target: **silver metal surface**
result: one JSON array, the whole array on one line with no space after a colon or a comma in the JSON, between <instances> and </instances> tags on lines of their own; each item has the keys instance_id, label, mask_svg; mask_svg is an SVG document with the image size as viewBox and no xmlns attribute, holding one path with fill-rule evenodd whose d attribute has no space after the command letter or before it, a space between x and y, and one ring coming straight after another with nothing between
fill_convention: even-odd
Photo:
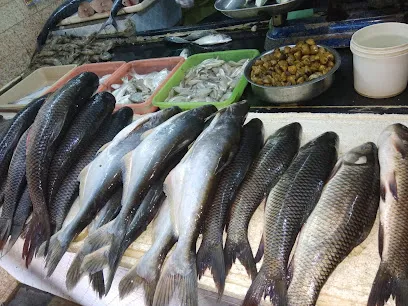
<instances>
[{"instance_id":1,"label":"silver metal surface","mask_svg":"<svg viewBox=\"0 0 408 306\"><path fill-rule=\"evenodd\" d=\"M310 100L318 96L328 89L332 84L334 80L334 74L341 64L341 57L337 51L329 47L321 45L317 46L323 47L334 55L335 61L334 67L326 74L313 80L298 85L286 86L267 86L259 85L253 82L250 77L252 67L256 60L267 54L273 53L274 50L268 51L249 62L244 71L245 78L251 85L253 93L265 102L269 102L275 104L299 104L302 102Z\"/></svg>"},{"instance_id":2,"label":"silver metal surface","mask_svg":"<svg viewBox=\"0 0 408 306\"><path fill-rule=\"evenodd\" d=\"M255 7L255 0L252 1L245 7L246 0L217 0L214 5L217 10L221 12L228 17L237 19L255 17L260 14L266 14L272 16L282 14L289 12L293 10L301 4L305 0L293 0L283 3L277 3L273 0L269 2L276 3L259 7Z\"/></svg>"}]
</instances>

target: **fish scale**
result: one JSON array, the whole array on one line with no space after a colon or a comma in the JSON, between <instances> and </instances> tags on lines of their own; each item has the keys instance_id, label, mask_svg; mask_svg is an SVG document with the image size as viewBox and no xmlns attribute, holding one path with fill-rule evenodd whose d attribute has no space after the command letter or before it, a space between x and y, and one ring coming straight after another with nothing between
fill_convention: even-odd
<instances>
[{"instance_id":1,"label":"fish scale","mask_svg":"<svg viewBox=\"0 0 408 306\"><path fill-rule=\"evenodd\" d=\"M293 123L280 129L268 138L264 146L254 161L239 189L231 208L227 232L228 234L224 252L224 256L227 275L237 257L244 266L251 278L255 278L257 271L248 239L248 226L251 218L256 209L272 187L275 185L290 163L297 152L300 142L299 138L301 131L301 127L299 123Z\"/></svg>"},{"instance_id":2,"label":"fish scale","mask_svg":"<svg viewBox=\"0 0 408 306\"><path fill-rule=\"evenodd\" d=\"M260 271L249 289L244 301L243 305L258 305L262 296L270 296L274 305L286 305L286 293L287 265L291 251L296 239L298 232L317 202L324 184L330 173L337 159L337 148L338 136L333 132L327 132L303 146L285 173L269 194L265 207L264 234L265 247L264 260Z\"/></svg>"},{"instance_id":3,"label":"fish scale","mask_svg":"<svg viewBox=\"0 0 408 306\"><path fill-rule=\"evenodd\" d=\"M361 165L344 162L327 184L318 203L301 232L294 256L290 264L290 268L292 276L288 292L288 299L289 305L298 306L315 305L321 289L330 275L338 265L352 250L356 246L366 238L374 222L378 206L379 186L379 169L376 155L377 151L373 144L368 144L367 154L372 156L370 163Z\"/></svg>"}]
</instances>

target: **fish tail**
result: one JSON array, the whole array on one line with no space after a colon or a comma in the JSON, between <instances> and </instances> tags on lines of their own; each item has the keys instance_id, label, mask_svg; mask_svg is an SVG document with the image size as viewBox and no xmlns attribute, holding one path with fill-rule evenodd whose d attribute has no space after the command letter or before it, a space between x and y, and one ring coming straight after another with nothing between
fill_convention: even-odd
<instances>
[{"instance_id":1,"label":"fish tail","mask_svg":"<svg viewBox=\"0 0 408 306\"><path fill-rule=\"evenodd\" d=\"M7 245L4 249L4 254L7 254L11 249L13 247L17 240L23 232L24 230L24 224L20 225L15 225L13 224L11 228L10 237L10 238Z\"/></svg>"},{"instance_id":2,"label":"fish tail","mask_svg":"<svg viewBox=\"0 0 408 306\"><path fill-rule=\"evenodd\" d=\"M81 273L81 264L84 257L82 251L78 252L71 264L67 272L66 279L66 287L68 290L72 290L76 285L82 277L83 273Z\"/></svg>"},{"instance_id":3,"label":"fish tail","mask_svg":"<svg viewBox=\"0 0 408 306\"><path fill-rule=\"evenodd\" d=\"M110 290L111 287L118 267L121 256L118 256L117 261L116 261L114 266L109 266L108 272L108 275L105 286L105 295L107 295ZM121 255L124 253L120 253Z\"/></svg>"},{"instance_id":4,"label":"fish tail","mask_svg":"<svg viewBox=\"0 0 408 306\"><path fill-rule=\"evenodd\" d=\"M260 262L264 254L264 237L263 234L255 257L255 261L256 263Z\"/></svg>"},{"instance_id":5,"label":"fish tail","mask_svg":"<svg viewBox=\"0 0 408 306\"><path fill-rule=\"evenodd\" d=\"M105 291L104 276L102 271L100 271L93 274L89 274L89 277L92 288L95 292L97 292L100 299L105 295Z\"/></svg>"},{"instance_id":6,"label":"fish tail","mask_svg":"<svg viewBox=\"0 0 408 306\"><path fill-rule=\"evenodd\" d=\"M199 250L197 254L197 268L199 277L201 278L207 268L211 270L213 277L215 283L218 291L218 296L219 300L222 297L225 285L225 280L226 276L225 269L222 241L211 241L203 240L200 246Z\"/></svg>"},{"instance_id":7,"label":"fish tail","mask_svg":"<svg viewBox=\"0 0 408 306\"><path fill-rule=\"evenodd\" d=\"M54 235L51 238L48 251L46 254L46 268L48 268L47 275L48 278L52 275L61 259L67 250L69 246L69 243L62 243L64 242L59 239L59 235L58 233Z\"/></svg>"},{"instance_id":8,"label":"fish tail","mask_svg":"<svg viewBox=\"0 0 408 306\"><path fill-rule=\"evenodd\" d=\"M0 250L3 250L4 246L5 246L10 235L10 233L12 225L12 219L8 218L0 218Z\"/></svg>"},{"instance_id":9,"label":"fish tail","mask_svg":"<svg viewBox=\"0 0 408 306\"><path fill-rule=\"evenodd\" d=\"M137 266L136 264L121 280L118 287L119 291L119 295L122 300L125 297L137 288L146 282L146 280L140 276L138 275ZM147 292L144 293L147 295ZM147 304L150 305L152 304Z\"/></svg>"},{"instance_id":10,"label":"fish tail","mask_svg":"<svg viewBox=\"0 0 408 306\"><path fill-rule=\"evenodd\" d=\"M98 34L104 29L108 26L111 25L115 28L116 31L118 31L118 27L117 22L113 16L111 14L105 23L104 23L98 32Z\"/></svg>"},{"instance_id":11,"label":"fish tail","mask_svg":"<svg viewBox=\"0 0 408 306\"><path fill-rule=\"evenodd\" d=\"M224 258L226 269L226 273L227 275L236 259L238 259L245 268L248 274L254 280L257 274L257 270L255 262L250 245L248 239L247 234L240 236L237 240L227 239L224 251Z\"/></svg>"},{"instance_id":12,"label":"fish tail","mask_svg":"<svg viewBox=\"0 0 408 306\"><path fill-rule=\"evenodd\" d=\"M26 266L27 268L30 264L34 255L38 252L38 250L43 242L45 242L44 254L47 254L50 241L50 226L47 213L42 213L41 215L34 213L32 218L28 226L28 230L27 231L23 248L23 252L22 256L26 261Z\"/></svg>"},{"instance_id":13,"label":"fish tail","mask_svg":"<svg viewBox=\"0 0 408 306\"><path fill-rule=\"evenodd\" d=\"M261 268L258 274L252 283L248 290L243 303L242 306L256 306L260 304L262 297L270 296L273 305L286 306L287 304L287 283L285 279L275 279L268 277L267 269Z\"/></svg>"},{"instance_id":14,"label":"fish tail","mask_svg":"<svg viewBox=\"0 0 408 306\"><path fill-rule=\"evenodd\" d=\"M395 302L396 306L408 305L408 279L401 278L395 277L388 271L386 263L381 263L373 284L368 301L367 306L383 306L387 302L391 295L395 298Z\"/></svg>"},{"instance_id":15,"label":"fish tail","mask_svg":"<svg viewBox=\"0 0 408 306\"><path fill-rule=\"evenodd\" d=\"M92 253L85 256L82 263L81 267L81 271L84 272L90 273L92 274L102 270L108 265L109 261L109 255L110 245L103 247Z\"/></svg>"},{"instance_id":16,"label":"fish tail","mask_svg":"<svg viewBox=\"0 0 408 306\"><path fill-rule=\"evenodd\" d=\"M186 261L183 256L179 256L175 250L167 261L164 266L154 295L153 306L166 306L175 304L177 305L190 306L194 306L198 305L197 282L197 274L195 253L191 252Z\"/></svg>"}]
</instances>

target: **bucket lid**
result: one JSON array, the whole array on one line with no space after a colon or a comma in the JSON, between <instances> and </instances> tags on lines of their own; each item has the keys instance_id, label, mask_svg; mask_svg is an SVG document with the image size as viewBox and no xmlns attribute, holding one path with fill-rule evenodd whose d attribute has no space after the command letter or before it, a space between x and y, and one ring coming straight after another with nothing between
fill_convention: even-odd
<instances>
[{"instance_id":1,"label":"bucket lid","mask_svg":"<svg viewBox=\"0 0 408 306\"><path fill-rule=\"evenodd\" d=\"M368 26L357 31L353 35L351 39L350 46L351 51L356 54L361 56L374 58L391 57L402 55L408 53L408 24L393 22L387 22Z\"/></svg>"}]
</instances>

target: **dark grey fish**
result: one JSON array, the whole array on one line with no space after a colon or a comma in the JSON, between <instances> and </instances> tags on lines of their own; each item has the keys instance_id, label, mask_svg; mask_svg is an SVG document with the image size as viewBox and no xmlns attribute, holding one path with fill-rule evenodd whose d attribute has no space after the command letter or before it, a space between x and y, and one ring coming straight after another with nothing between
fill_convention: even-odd
<instances>
[{"instance_id":1,"label":"dark grey fish","mask_svg":"<svg viewBox=\"0 0 408 306\"><path fill-rule=\"evenodd\" d=\"M80 4L84 0L67 0L57 7L47 20L43 27L43 28L37 38L37 43L36 52L40 52L47 39L49 32L56 28L59 22L66 18L71 16L77 12Z\"/></svg>"},{"instance_id":2,"label":"dark grey fish","mask_svg":"<svg viewBox=\"0 0 408 306\"><path fill-rule=\"evenodd\" d=\"M174 229L178 236L178 241L174 250L164 265L154 296L153 306L182 305L190 306L198 305L196 257L196 243L203 220L210 204L210 199L216 188L216 184L219 179L219 174L231 161L239 146L241 128L250 106L245 102L239 102L220 110L210 124L196 140L180 163L172 170L165 180L164 189L170 204L171 218Z\"/></svg>"},{"instance_id":3,"label":"dark grey fish","mask_svg":"<svg viewBox=\"0 0 408 306\"><path fill-rule=\"evenodd\" d=\"M301 147L297 155L279 181L273 188L268 196L265 208L264 238L265 248L264 260L261 268L248 291L242 306L258 305L262 297L270 296L273 305L287 305L287 281L288 275L287 268L289 257L299 231L318 201L325 183L328 178L337 159L337 151L338 135L332 131L323 134Z\"/></svg>"},{"instance_id":4,"label":"dark grey fish","mask_svg":"<svg viewBox=\"0 0 408 306\"><path fill-rule=\"evenodd\" d=\"M73 220L69 224L54 235L51 240L50 250L47 254L46 261L46 266L48 269L48 275L51 275L74 237L78 234L90 223L93 218L112 196L121 184L121 158L127 153L139 145L144 138L145 134L159 125L177 113L181 111L179 107L172 107L155 113L143 116L120 131L111 142L102 148L94 160L81 171L80 176L80 210Z\"/></svg>"},{"instance_id":5,"label":"dark grey fish","mask_svg":"<svg viewBox=\"0 0 408 306\"><path fill-rule=\"evenodd\" d=\"M224 258L227 275L237 257L244 266L253 280L257 273L252 251L248 239L248 226L252 215L270 190L278 181L289 166L299 147L300 142L301 126L299 123L293 123L281 128L268 138L265 144L251 166L244 180L240 186L230 210L227 232L227 238L224 250Z\"/></svg>"},{"instance_id":6,"label":"dark grey fish","mask_svg":"<svg viewBox=\"0 0 408 306\"><path fill-rule=\"evenodd\" d=\"M7 125L7 130L3 134L0 144L0 197L2 197L2 193L5 185L8 170L11 159L13 155L14 150L23 134L34 121L36 117L39 110L43 104L46 98L46 96L34 100L30 103L23 109L16 114Z\"/></svg>"},{"instance_id":7,"label":"dark grey fish","mask_svg":"<svg viewBox=\"0 0 408 306\"><path fill-rule=\"evenodd\" d=\"M123 298L141 285L143 288L144 298L146 305L151 306L153 302L154 295L162 266L166 256L177 240L171 221L169 201L165 200L160 209L154 223L153 244L134 267L132 267L119 283L119 292L120 298Z\"/></svg>"},{"instance_id":8,"label":"dark grey fish","mask_svg":"<svg viewBox=\"0 0 408 306\"><path fill-rule=\"evenodd\" d=\"M94 159L97 152L102 146L109 142L126 126L131 122L133 112L125 112L127 113L125 118L118 113L105 119L96 135L94 137L89 146L80 148L77 154L78 159L68 172L61 185L63 187L59 189L54 200L55 203L50 203L50 219L55 221L55 231L59 231L61 228L67 214L74 201L78 197L79 187L79 183L78 178L81 171Z\"/></svg>"},{"instance_id":9,"label":"dark grey fish","mask_svg":"<svg viewBox=\"0 0 408 306\"><path fill-rule=\"evenodd\" d=\"M83 153L85 149L93 139L99 128L107 116L111 114L115 106L115 100L114 96L107 92L103 92L95 95L85 105L80 111L73 121L57 149L53 157L48 177L48 196L49 210L58 212L61 209L66 212L66 207L61 207L60 201L54 201L56 195L61 186L65 187L62 183L69 171L78 159ZM54 232L57 220L55 219L53 214L50 213L50 220L52 232Z\"/></svg>"},{"instance_id":10,"label":"dark grey fish","mask_svg":"<svg viewBox=\"0 0 408 306\"><path fill-rule=\"evenodd\" d=\"M163 202L165 197L163 190L163 184L164 180L172 169L178 164L186 152L184 150L173 157L167 168L160 178L154 183L143 200L141 204L135 213L130 213L134 215L132 220L128 227L126 235L122 245L116 253L116 257L112 265L108 262L109 248L99 252L95 252L86 256L81 266L81 270L91 273L99 272L108 266L108 275L106 285L105 295L109 292L112 283L121 258L129 246L145 231L147 227L156 215L158 210ZM96 232L95 231L93 237L89 237L89 241L90 245L103 245L98 243L99 237L104 236ZM102 231L107 230L102 228L100 230Z\"/></svg>"},{"instance_id":11,"label":"dark grey fish","mask_svg":"<svg viewBox=\"0 0 408 306\"><path fill-rule=\"evenodd\" d=\"M27 233L23 249L23 256L26 260L26 265L29 265L33 257L44 240L46 243L45 254L47 251L50 235L50 228L47 195L48 197L48 175L53 155L56 149L66 132L75 115L77 108L85 103L96 90L99 85L99 79L97 75L89 72L84 72L72 79L64 86L51 95L44 103L30 129L27 141L26 173L31 199L33 206L33 213Z\"/></svg>"},{"instance_id":12,"label":"dark grey fish","mask_svg":"<svg viewBox=\"0 0 408 306\"><path fill-rule=\"evenodd\" d=\"M108 19L102 26L98 32L99 33L109 25L111 25L116 29L114 30L118 31L118 27L116 19L115 19L118 13L124 6L122 0L114 0L112 7L110 11L110 15Z\"/></svg>"},{"instance_id":13,"label":"dark grey fish","mask_svg":"<svg viewBox=\"0 0 408 306\"><path fill-rule=\"evenodd\" d=\"M197 266L199 277L203 275L206 269L210 269L213 275L214 281L218 289L219 296L222 296L225 284L225 267L223 251L223 235L227 213L238 189L255 157L257 156L263 145L264 138L262 121L258 119L253 119L242 128L240 146L236 155L230 164L223 171L213 200L204 224L202 241L197 256Z\"/></svg>"},{"instance_id":14,"label":"dark grey fish","mask_svg":"<svg viewBox=\"0 0 408 306\"><path fill-rule=\"evenodd\" d=\"M372 143L366 143L348 152L340 159L323 191L320 199L300 233L297 245L289 267L291 279L288 291L288 305L299 306L310 306L315 305L321 289L331 274L342 261L347 257L349 253L367 237L375 221L379 199L379 169L376 146Z\"/></svg>"},{"instance_id":15,"label":"dark grey fish","mask_svg":"<svg viewBox=\"0 0 408 306\"><path fill-rule=\"evenodd\" d=\"M381 134L378 141L379 151L379 158L381 177L381 182L379 244L379 253L381 258L381 262L376 275L368 301L368 306L381 306L385 304L391 296L395 299L395 306L402 306L408 305L408 225L407 221L408 211L408 175L408 162L407 158L408 146L408 128L401 124L393 124L385 129Z\"/></svg>"},{"instance_id":16,"label":"dark grey fish","mask_svg":"<svg viewBox=\"0 0 408 306\"><path fill-rule=\"evenodd\" d=\"M10 235L13 223L13 218L20 199L27 185L25 164L26 160L26 143L28 131L26 131L21 137L17 145L10 163L9 171L5 185L3 206L0 218L0 250L2 250L6 243Z\"/></svg>"}]
</instances>

